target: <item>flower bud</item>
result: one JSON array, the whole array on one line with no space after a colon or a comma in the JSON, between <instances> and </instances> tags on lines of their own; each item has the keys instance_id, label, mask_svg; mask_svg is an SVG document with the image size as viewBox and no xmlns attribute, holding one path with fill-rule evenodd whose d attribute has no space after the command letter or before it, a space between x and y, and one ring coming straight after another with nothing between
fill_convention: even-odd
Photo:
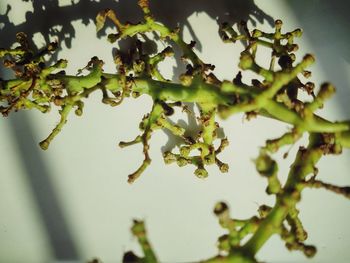
<instances>
[{"instance_id":1,"label":"flower bud","mask_svg":"<svg viewBox=\"0 0 350 263\"><path fill-rule=\"evenodd\" d=\"M208 176L208 172L203 168L197 168L194 173L197 177L202 179L203 178L209 177Z\"/></svg>"}]
</instances>

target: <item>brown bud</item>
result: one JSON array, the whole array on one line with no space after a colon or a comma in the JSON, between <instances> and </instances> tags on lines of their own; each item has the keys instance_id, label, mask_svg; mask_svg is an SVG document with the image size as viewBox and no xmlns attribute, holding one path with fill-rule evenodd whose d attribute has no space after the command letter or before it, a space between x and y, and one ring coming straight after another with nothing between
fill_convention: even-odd
<instances>
[{"instance_id":1,"label":"brown bud","mask_svg":"<svg viewBox=\"0 0 350 263\"><path fill-rule=\"evenodd\" d=\"M220 202L216 204L214 208L214 214L218 216L222 214L227 211L228 211L228 207L226 203L222 202Z\"/></svg>"},{"instance_id":2,"label":"brown bud","mask_svg":"<svg viewBox=\"0 0 350 263\"><path fill-rule=\"evenodd\" d=\"M149 8L149 1L147 0L139 0L138 3L138 4L142 9L147 8Z\"/></svg>"},{"instance_id":3,"label":"brown bud","mask_svg":"<svg viewBox=\"0 0 350 263\"><path fill-rule=\"evenodd\" d=\"M276 29L280 29L281 28L283 24L282 20L278 19L275 21L275 27Z\"/></svg>"}]
</instances>

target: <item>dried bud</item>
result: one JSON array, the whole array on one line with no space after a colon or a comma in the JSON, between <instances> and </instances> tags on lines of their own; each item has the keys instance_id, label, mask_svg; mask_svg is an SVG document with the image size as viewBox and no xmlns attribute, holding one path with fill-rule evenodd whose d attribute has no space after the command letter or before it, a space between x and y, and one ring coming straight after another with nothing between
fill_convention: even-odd
<instances>
[{"instance_id":1,"label":"dried bud","mask_svg":"<svg viewBox=\"0 0 350 263\"><path fill-rule=\"evenodd\" d=\"M271 210L272 208L269 206L265 205L261 205L258 209L258 212L261 218L265 218Z\"/></svg>"},{"instance_id":2,"label":"dried bud","mask_svg":"<svg viewBox=\"0 0 350 263\"><path fill-rule=\"evenodd\" d=\"M82 116L83 112L82 108L78 108L75 110L75 114L78 116Z\"/></svg>"},{"instance_id":3,"label":"dried bud","mask_svg":"<svg viewBox=\"0 0 350 263\"><path fill-rule=\"evenodd\" d=\"M208 172L203 168L197 168L194 173L197 177L202 179L203 178L209 177L208 176Z\"/></svg>"},{"instance_id":4,"label":"dried bud","mask_svg":"<svg viewBox=\"0 0 350 263\"><path fill-rule=\"evenodd\" d=\"M214 162L215 164L215 156L211 154L212 155L205 156L204 160L204 164L209 165L213 164Z\"/></svg>"},{"instance_id":5,"label":"dried bud","mask_svg":"<svg viewBox=\"0 0 350 263\"><path fill-rule=\"evenodd\" d=\"M302 35L302 30L301 29L297 29L291 32L291 34L295 37L301 37Z\"/></svg>"},{"instance_id":6,"label":"dried bud","mask_svg":"<svg viewBox=\"0 0 350 263\"><path fill-rule=\"evenodd\" d=\"M214 208L214 214L217 216L219 216L226 212L228 212L229 209L226 203L222 202L220 202L216 204Z\"/></svg>"},{"instance_id":7,"label":"dried bud","mask_svg":"<svg viewBox=\"0 0 350 263\"><path fill-rule=\"evenodd\" d=\"M164 162L167 164L169 164L177 161L176 155L168 151L166 152L164 152L163 155Z\"/></svg>"},{"instance_id":8,"label":"dried bud","mask_svg":"<svg viewBox=\"0 0 350 263\"><path fill-rule=\"evenodd\" d=\"M133 62L133 69L136 73L140 73L144 71L145 69L145 62L142 60L138 59L138 60Z\"/></svg>"},{"instance_id":9,"label":"dried bud","mask_svg":"<svg viewBox=\"0 0 350 263\"><path fill-rule=\"evenodd\" d=\"M311 64L315 62L315 57L313 55L309 54L308 54L304 56L303 61L310 65Z\"/></svg>"},{"instance_id":10,"label":"dried bud","mask_svg":"<svg viewBox=\"0 0 350 263\"><path fill-rule=\"evenodd\" d=\"M182 167L188 164L189 164L189 160L185 159L187 158L182 157L178 157L176 161L177 165L180 167Z\"/></svg>"},{"instance_id":11,"label":"dried bud","mask_svg":"<svg viewBox=\"0 0 350 263\"><path fill-rule=\"evenodd\" d=\"M227 138L225 138L221 140L221 147L227 147L229 144L229 142Z\"/></svg>"},{"instance_id":12,"label":"dried bud","mask_svg":"<svg viewBox=\"0 0 350 263\"><path fill-rule=\"evenodd\" d=\"M257 38L262 36L263 34L260 30L256 29L255 28L252 32L252 37Z\"/></svg>"},{"instance_id":13,"label":"dried bud","mask_svg":"<svg viewBox=\"0 0 350 263\"><path fill-rule=\"evenodd\" d=\"M240 61L239 63L239 67L244 70L249 69L253 66L254 61L253 56L247 51L245 51L241 53Z\"/></svg>"},{"instance_id":14,"label":"dried bud","mask_svg":"<svg viewBox=\"0 0 350 263\"><path fill-rule=\"evenodd\" d=\"M310 78L312 74L311 71L303 71L302 73L305 78Z\"/></svg>"},{"instance_id":15,"label":"dried bud","mask_svg":"<svg viewBox=\"0 0 350 263\"><path fill-rule=\"evenodd\" d=\"M190 153L191 148L188 146L182 146L180 149L180 154L183 156L187 157Z\"/></svg>"},{"instance_id":16,"label":"dried bud","mask_svg":"<svg viewBox=\"0 0 350 263\"><path fill-rule=\"evenodd\" d=\"M292 45L288 45L288 52L294 52L298 51L299 47L297 44L290 44Z\"/></svg>"},{"instance_id":17,"label":"dried bud","mask_svg":"<svg viewBox=\"0 0 350 263\"><path fill-rule=\"evenodd\" d=\"M62 106L64 103L64 101L62 97L58 96L56 96L55 98L54 96L53 103L57 106Z\"/></svg>"},{"instance_id":18,"label":"dried bud","mask_svg":"<svg viewBox=\"0 0 350 263\"><path fill-rule=\"evenodd\" d=\"M219 166L220 171L223 173L227 173L229 170L229 165L225 163L221 163Z\"/></svg>"},{"instance_id":19,"label":"dried bud","mask_svg":"<svg viewBox=\"0 0 350 263\"><path fill-rule=\"evenodd\" d=\"M52 42L47 46L47 50L51 52L57 49L58 45L58 42Z\"/></svg>"},{"instance_id":20,"label":"dried bud","mask_svg":"<svg viewBox=\"0 0 350 263\"><path fill-rule=\"evenodd\" d=\"M24 48L27 49L28 47L27 35L23 32L18 32L16 35L17 42Z\"/></svg>"},{"instance_id":21,"label":"dried bud","mask_svg":"<svg viewBox=\"0 0 350 263\"><path fill-rule=\"evenodd\" d=\"M303 88L307 91L306 92L310 95L313 93L315 85L313 82L307 82L304 86Z\"/></svg>"},{"instance_id":22,"label":"dried bud","mask_svg":"<svg viewBox=\"0 0 350 263\"><path fill-rule=\"evenodd\" d=\"M114 43L115 42L119 39L120 35L119 33L114 34L112 33L110 34L108 34L107 39L110 43Z\"/></svg>"},{"instance_id":23,"label":"dried bud","mask_svg":"<svg viewBox=\"0 0 350 263\"><path fill-rule=\"evenodd\" d=\"M39 146L42 148L40 149L47 150L49 146L49 142L46 140L45 140L41 142L40 141Z\"/></svg>"},{"instance_id":24,"label":"dried bud","mask_svg":"<svg viewBox=\"0 0 350 263\"><path fill-rule=\"evenodd\" d=\"M279 19L275 21L275 28L277 29L281 29L281 28L283 24L282 20Z\"/></svg>"},{"instance_id":25,"label":"dried bud","mask_svg":"<svg viewBox=\"0 0 350 263\"><path fill-rule=\"evenodd\" d=\"M317 250L315 246L309 245L307 245L305 246L303 251L306 257L310 258L312 257L316 254Z\"/></svg>"},{"instance_id":26,"label":"dried bud","mask_svg":"<svg viewBox=\"0 0 350 263\"><path fill-rule=\"evenodd\" d=\"M66 68L68 63L68 61L64 59L62 59L58 60L58 62L56 63L56 67L59 68Z\"/></svg>"},{"instance_id":27,"label":"dried bud","mask_svg":"<svg viewBox=\"0 0 350 263\"><path fill-rule=\"evenodd\" d=\"M149 8L149 1L147 0L139 0L138 3L138 4L142 9Z\"/></svg>"},{"instance_id":28,"label":"dried bud","mask_svg":"<svg viewBox=\"0 0 350 263\"><path fill-rule=\"evenodd\" d=\"M321 98L323 100L327 99L333 95L335 91L335 87L332 84L328 83L323 83L320 88L319 93L318 91L317 97Z\"/></svg>"}]
</instances>

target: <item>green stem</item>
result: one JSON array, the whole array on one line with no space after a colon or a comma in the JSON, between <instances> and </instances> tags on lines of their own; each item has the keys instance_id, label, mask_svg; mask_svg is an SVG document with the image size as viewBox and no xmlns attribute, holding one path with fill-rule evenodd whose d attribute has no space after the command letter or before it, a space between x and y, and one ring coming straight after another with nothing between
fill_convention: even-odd
<instances>
[{"instance_id":1,"label":"green stem","mask_svg":"<svg viewBox=\"0 0 350 263\"><path fill-rule=\"evenodd\" d=\"M257 230L250 240L241 249L248 255L255 255L273 234L279 233L281 224L287 216L290 210L294 208L296 204L300 199L301 189L302 189L301 185L306 175L314 172L314 167L315 165L322 155L322 150L315 145L315 141L317 141L318 136L311 133L309 145L307 149L300 149L289 173L287 181L283 188L282 194L277 195L276 204L266 218L262 221Z\"/></svg>"},{"instance_id":2,"label":"green stem","mask_svg":"<svg viewBox=\"0 0 350 263\"><path fill-rule=\"evenodd\" d=\"M142 262L147 263L157 263L158 261L156 256L148 239L146 229L143 221L134 220L134 223L131 230L135 237L137 237L139 243L141 247L144 254L144 258L143 258Z\"/></svg>"},{"instance_id":3,"label":"green stem","mask_svg":"<svg viewBox=\"0 0 350 263\"><path fill-rule=\"evenodd\" d=\"M277 102L273 100L269 100L264 106L263 108L270 116L283 122L291 124L295 126L302 131L317 132L333 132L348 131L350 128L350 121L342 122L331 122L324 119L314 114L306 119L301 117L298 113L288 108L282 104Z\"/></svg>"},{"instance_id":4,"label":"green stem","mask_svg":"<svg viewBox=\"0 0 350 263\"><path fill-rule=\"evenodd\" d=\"M63 106L61 111L60 113L61 117L59 122L48 137L44 140L39 143L40 147L44 150L48 149L49 146L51 142L55 137L61 130L64 125L66 124L69 113L72 110L73 106L72 104L68 104L64 106Z\"/></svg>"}]
</instances>

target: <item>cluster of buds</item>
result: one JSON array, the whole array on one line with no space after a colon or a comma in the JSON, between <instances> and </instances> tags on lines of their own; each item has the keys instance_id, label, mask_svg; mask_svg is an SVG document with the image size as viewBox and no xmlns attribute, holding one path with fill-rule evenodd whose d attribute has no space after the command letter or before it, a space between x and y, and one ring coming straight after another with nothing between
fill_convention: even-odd
<instances>
[{"instance_id":1,"label":"cluster of buds","mask_svg":"<svg viewBox=\"0 0 350 263\"><path fill-rule=\"evenodd\" d=\"M49 111L51 107L50 104L54 99L54 95L62 92L62 89L57 84L55 88L51 89L49 85L45 82L49 81L47 78L49 74L57 69L62 69L67 65L65 60L58 61L54 66L46 67L44 61L44 56L51 53L56 49L57 45L55 42L51 43L46 47L36 52L32 49L25 33L21 32L16 34L17 45L12 49L0 49L0 58L3 59L3 64L5 68L12 70L13 74L16 78L15 80L1 80L0 99L1 100L0 111L3 116L7 116L11 111L17 111L21 109L28 109L35 108L44 113Z\"/></svg>"},{"instance_id":2,"label":"cluster of buds","mask_svg":"<svg viewBox=\"0 0 350 263\"><path fill-rule=\"evenodd\" d=\"M134 182L151 162L148 152L149 147L148 142L152 132L158 129L165 129L182 139L183 144L180 148L178 153L164 152L163 156L166 163L176 162L180 166L191 164L196 165L195 175L200 178L207 177L206 165L216 164L222 172L228 172L228 165L219 160L217 156L228 144L227 138L222 139L219 147L215 149L213 144L217 136L217 131L219 126L215 119L217 111L217 105L213 105L206 103L205 94L199 94L195 99L195 89L191 90L191 86L199 86L203 84L220 85L220 81L215 76L212 72L215 66L203 63L197 56L193 50L195 42L187 44L182 40L177 29L171 31L165 26L154 21L152 17L149 13L148 1L139 1L140 6L144 12L145 16L144 22L135 24L128 23L124 24L120 22L115 12L109 9L99 13L97 17L97 31L103 28L106 18L109 18L116 26L118 32L114 34L110 34L108 38L111 42L128 37L139 37L136 41L136 48L123 59L121 55L117 54L115 61L118 66L118 73L130 77L136 82L141 77L146 79L160 81L166 85L169 81L160 72L157 65L167 57L174 56L173 49L169 46L159 53L151 55L143 52L142 44L143 32L151 32L158 33L161 38L168 41L171 44L175 44L183 50L182 59L186 65L186 72L180 75L179 80L182 86L189 87L187 91L181 91L193 97L193 102L197 102L200 112L198 119L202 129L195 135L191 137L186 135L186 129L172 123L168 117L174 113L174 107L179 106L183 108L185 107L181 101L174 100L170 101L163 97L157 92L151 91L150 94L153 98L153 106L151 112L145 115L140 124L140 128L143 133L130 142L121 142L119 145L123 147L139 143L143 143L144 160L140 167L133 173L129 177L129 182ZM139 94L136 87L133 88L132 94ZM195 150L199 151L200 155L192 155Z\"/></svg>"}]
</instances>

